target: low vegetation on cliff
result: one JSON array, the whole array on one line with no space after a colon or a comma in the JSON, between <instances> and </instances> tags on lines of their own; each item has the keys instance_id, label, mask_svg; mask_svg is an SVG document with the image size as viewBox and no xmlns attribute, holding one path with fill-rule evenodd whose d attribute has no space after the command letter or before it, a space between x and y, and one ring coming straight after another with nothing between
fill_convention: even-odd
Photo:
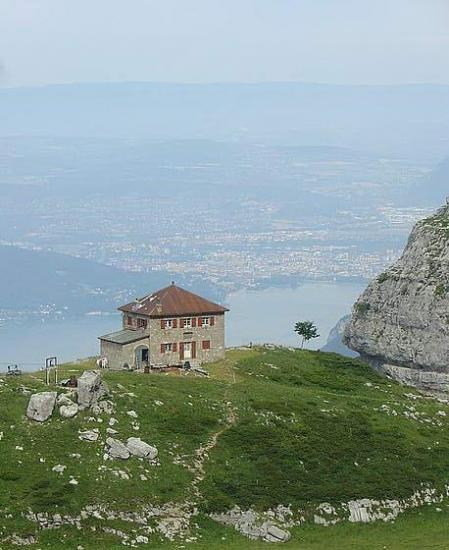
<instances>
[{"instance_id":1,"label":"low vegetation on cliff","mask_svg":"<svg viewBox=\"0 0 449 550\"><path fill-rule=\"evenodd\" d=\"M0 548L29 544L31 548L122 548L126 546L161 548L265 548L268 540L284 540L285 548L326 548L332 536L333 548L391 548L422 548L421 530L443 548L448 512L446 501L449 466L449 406L385 379L359 362L333 354L265 347L228 351L226 359L209 367L210 378L196 377L191 373L145 374L105 372L103 378L109 388L110 407L82 411L72 418L62 418L55 409L51 418L41 423L26 419L25 412L31 394L45 390L42 373L3 378L0 383ZM157 459L113 459L108 455L106 441L111 435L122 442L133 436L142 439L158 449ZM63 376L78 375L94 367L94 361L63 366ZM392 523L354 524L378 518L396 520ZM85 431L99 434L94 442L79 438Z\"/></svg>"}]
</instances>

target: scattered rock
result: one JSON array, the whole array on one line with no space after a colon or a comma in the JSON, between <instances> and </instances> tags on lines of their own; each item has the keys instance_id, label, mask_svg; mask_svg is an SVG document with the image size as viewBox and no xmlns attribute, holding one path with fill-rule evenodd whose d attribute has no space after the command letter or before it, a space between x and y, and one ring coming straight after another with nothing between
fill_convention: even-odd
<instances>
[{"instance_id":1,"label":"scattered rock","mask_svg":"<svg viewBox=\"0 0 449 550\"><path fill-rule=\"evenodd\" d=\"M82 440L93 441L97 441L99 436L99 435L98 431L90 430L87 431L79 432L79 439Z\"/></svg>"},{"instance_id":2,"label":"scattered rock","mask_svg":"<svg viewBox=\"0 0 449 550\"><path fill-rule=\"evenodd\" d=\"M113 429L113 428L108 427L106 430L107 433L111 435L115 435L119 432L118 431Z\"/></svg>"},{"instance_id":3,"label":"scattered rock","mask_svg":"<svg viewBox=\"0 0 449 550\"><path fill-rule=\"evenodd\" d=\"M108 453L111 458L116 458L125 460L130 457L130 452L128 449L121 441L109 437L105 440L108 447Z\"/></svg>"},{"instance_id":4,"label":"scattered rock","mask_svg":"<svg viewBox=\"0 0 449 550\"><path fill-rule=\"evenodd\" d=\"M57 398L57 402L58 406L69 406L73 404L74 403L72 399L69 398L68 394L60 394Z\"/></svg>"},{"instance_id":5,"label":"scattered rock","mask_svg":"<svg viewBox=\"0 0 449 550\"><path fill-rule=\"evenodd\" d=\"M64 471L67 467L64 465L58 464L52 468L52 471L57 472L55 473L63 474Z\"/></svg>"},{"instance_id":6,"label":"scattered rock","mask_svg":"<svg viewBox=\"0 0 449 550\"><path fill-rule=\"evenodd\" d=\"M273 524L267 524L266 527L266 533L264 537L266 541L273 542L284 542L290 539L290 534L288 531L284 530Z\"/></svg>"},{"instance_id":7,"label":"scattered rock","mask_svg":"<svg viewBox=\"0 0 449 550\"><path fill-rule=\"evenodd\" d=\"M96 403L92 406L92 410L93 414L98 415L103 413L109 415L111 415L114 411L114 405L111 401L107 400L104 400L97 403Z\"/></svg>"},{"instance_id":8,"label":"scattered rock","mask_svg":"<svg viewBox=\"0 0 449 550\"><path fill-rule=\"evenodd\" d=\"M53 412L54 407L56 402L57 392L40 392L42 393L33 394L30 398L28 405L26 414L28 418L36 421L43 422L50 418Z\"/></svg>"},{"instance_id":9,"label":"scattered rock","mask_svg":"<svg viewBox=\"0 0 449 550\"><path fill-rule=\"evenodd\" d=\"M140 438L130 437L127 441L126 446L129 452L133 455L140 458L148 458L149 460L153 460L157 457L158 453L157 448L150 445L142 441Z\"/></svg>"},{"instance_id":10,"label":"scattered rock","mask_svg":"<svg viewBox=\"0 0 449 550\"><path fill-rule=\"evenodd\" d=\"M71 418L75 416L78 412L78 406L76 403L70 402L72 403L68 405L64 405L60 406L59 411L60 415L64 418Z\"/></svg>"},{"instance_id":11,"label":"scattered rock","mask_svg":"<svg viewBox=\"0 0 449 550\"><path fill-rule=\"evenodd\" d=\"M138 418L138 417L137 413L133 410L129 410L131 411L127 411L127 413L130 417L134 418Z\"/></svg>"},{"instance_id":12,"label":"scattered rock","mask_svg":"<svg viewBox=\"0 0 449 550\"><path fill-rule=\"evenodd\" d=\"M232 525L238 531L252 540L261 539L267 542L284 542L290 540L290 533L285 529L294 525L291 519L292 512L290 508L281 506L276 509L265 512L259 513L251 509L245 511L237 506L225 513L217 514L211 514L211 518L220 523L227 525Z\"/></svg>"},{"instance_id":13,"label":"scattered rock","mask_svg":"<svg viewBox=\"0 0 449 550\"><path fill-rule=\"evenodd\" d=\"M15 546L30 546L36 544L37 540L34 536L31 535L27 536L20 536L15 533L3 540L8 540Z\"/></svg>"}]
</instances>

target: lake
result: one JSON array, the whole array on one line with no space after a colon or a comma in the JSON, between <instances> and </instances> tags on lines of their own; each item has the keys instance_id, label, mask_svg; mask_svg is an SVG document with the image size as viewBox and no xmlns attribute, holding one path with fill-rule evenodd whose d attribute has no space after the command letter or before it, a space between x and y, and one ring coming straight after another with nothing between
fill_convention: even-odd
<instances>
[{"instance_id":1,"label":"lake","mask_svg":"<svg viewBox=\"0 0 449 550\"><path fill-rule=\"evenodd\" d=\"M299 339L293 331L293 324L299 320L311 320L316 324L321 336L309 344L310 349L316 349L324 345L329 332L342 316L349 313L352 305L366 285L362 283L336 283L307 282L296 288L271 288L253 291L245 290L236 292L228 296L226 304L231 310L227 315L227 346L237 346L252 343L273 343L287 345L298 345ZM25 325L0 327L0 372L5 370L8 364L18 364L25 370L35 370L44 364L46 356L57 356L60 363L98 354L99 347L97 336L120 329L121 319L119 313L103 316L86 316L79 319L54 322L35 322Z\"/></svg>"},{"instance_id":2,"label":"lake","mask_svg":"<svg viewBox=\"0 0 449 550\"><path fill-rule=\"evenodd\" d=\"M323 346L326 342L329 332L342 317L350 312L353 304L366 286L364 283L334 283L308 282L296 288L270 288L260 291L239 291L228 296L228 306L230 310L227 321L227 344L233 346L251 343L272 343L293 346L298 346L300 340L293 330L294 322L306 320L313 321L318 328L320 337L308 343L309 349L317 349Z\"/></svg>"}]
</instances>

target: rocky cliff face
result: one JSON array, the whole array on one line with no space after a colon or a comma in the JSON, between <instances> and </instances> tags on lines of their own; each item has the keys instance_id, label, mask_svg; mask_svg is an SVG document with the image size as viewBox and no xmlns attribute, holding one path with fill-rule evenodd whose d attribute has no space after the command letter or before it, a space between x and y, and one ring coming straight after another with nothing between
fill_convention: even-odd
<instances>
[{"instance_id":1,"label":"rocky cliff face","mask_svg":"<svg viewBox=\"0 0 449 550\"><path fill-rule=\"evenodd\" d=\"M358 352L375 367L402 381L436 391L447 391L449 387L449 205L439 209L435 215L418 223L413 230L402 257L389 269L370 284L353 307L352 318L345 330L344 341L350 348Z\"/></svg>"},{"instance_id":2,"label":"rocky cliff face","mask_svg":"<svg viewBox=\"0 0 449 550\"><path fill-rule=\"evenodd\" d=\"M338 353L345 356L352 357L356 357L359 355L357 353L347 347L343 342L343 338L345 329L351 318L351 315L346 315L340 319L330 332L325 345L321 349L321 351Z\"/></svg>"}]
</instances>

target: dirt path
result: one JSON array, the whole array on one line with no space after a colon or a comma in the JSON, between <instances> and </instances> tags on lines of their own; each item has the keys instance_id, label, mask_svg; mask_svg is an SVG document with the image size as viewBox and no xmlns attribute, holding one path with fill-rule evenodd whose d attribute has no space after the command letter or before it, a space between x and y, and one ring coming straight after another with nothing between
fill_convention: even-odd
<instances>
[{"instance_id":1,"label":"dirt path","mask_svg":"<svg viewBox=\"0 0 449 550\"><path fill-rule=\"evenodd\" d=\"M196 451L196 455L192 469L194 473L194 477L191 484L191 494L198 498L202 497L198 486L204 480L205 474L205 464L208 459L210 454L216 446L220 436L230 429L236 424L237 418L236 412L230 401L226 401L227 408L227 412L225 420L225 425L211 435L205 445L199 447ZM227 394L225 394L225 399L227 398Z\"/></svg>"}]
</instances>

